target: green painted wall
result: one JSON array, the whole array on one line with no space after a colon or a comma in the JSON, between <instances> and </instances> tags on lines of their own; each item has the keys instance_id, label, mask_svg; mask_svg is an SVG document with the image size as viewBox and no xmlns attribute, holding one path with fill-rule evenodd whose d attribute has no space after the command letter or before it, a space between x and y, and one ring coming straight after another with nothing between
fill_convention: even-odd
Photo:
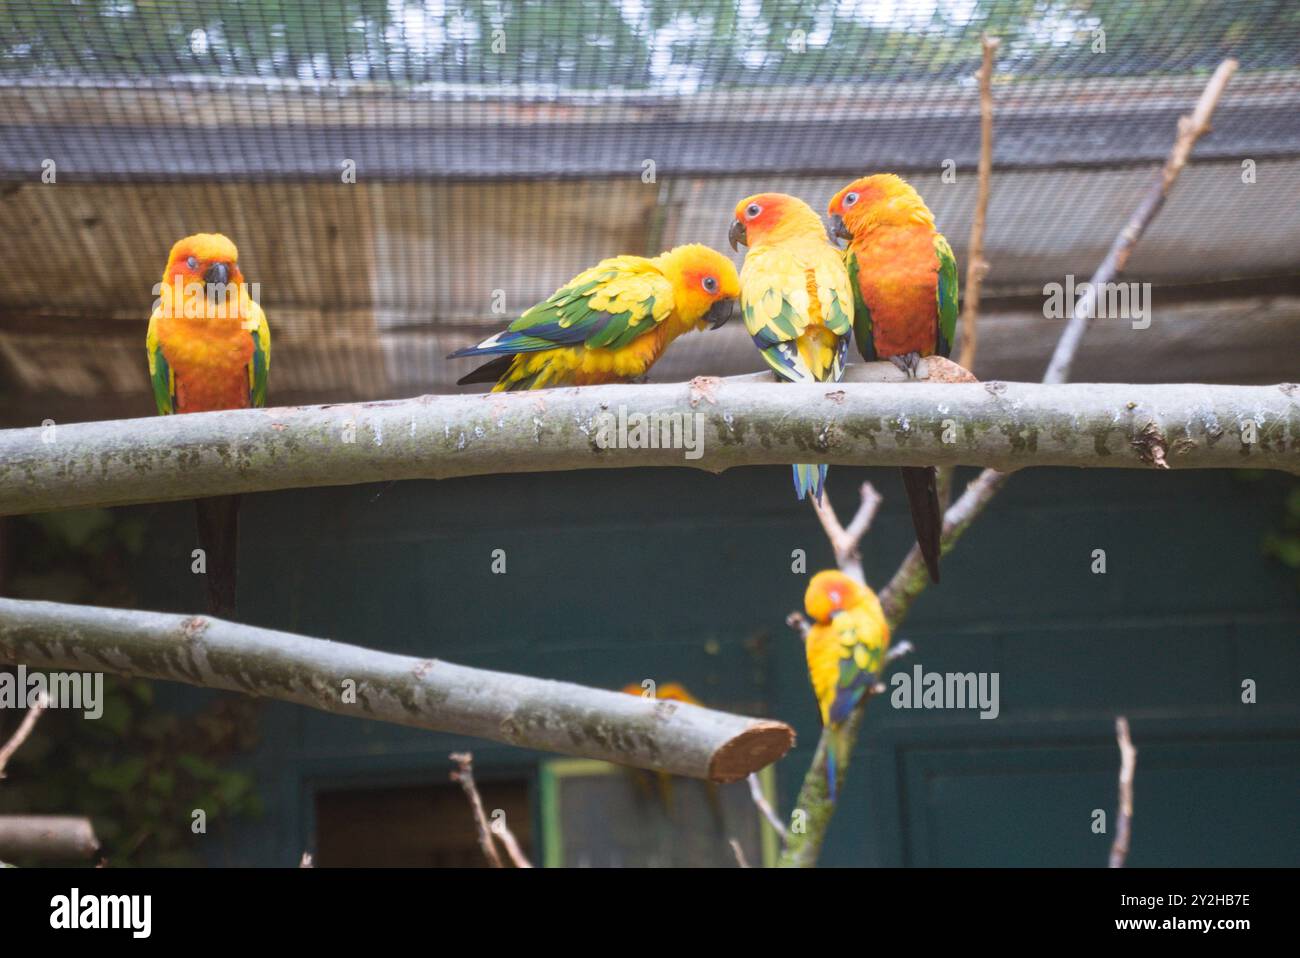
<instances>
[{"instance_id":1,"label":"green painted wall","mask_svg":"<svg viewBox=\"0 0 1300 958\"><path fill-rule=\"evenodd\" d=\"M990 722L970 713L895 710L877 699L822 860L833 865L1102 865L1111 839L1091 833L1092 809L1114 814L1117 764L1113 715L1129 714L1139 752L1131 865L1296 865L1300 863L1300 615L1294 573L1262 554L1260 540L1281 523L1285 480L1209 473L1034 470L1017 476L944 564L944 585L925 593L900 633L919 649L904 668L1000 672L1001 716ZM785 468L740 470L718 477L682 469L520 476L292 492L246 498L241 567L241 612L251 622L391 650L609 687L647 678L680 681L711 705L782 718L798 727L800 746L776 767L783 808L789 808L818 730L798 644L782 621L800 603L806 578L791 572L791 550L806 549L812 571L831 562L824 538L806 506L793 501ZM220 861L291 865L312 841L312 789L350 784L445 782L449 750L472 746L479 778L536 776L536 753L267 704L261 749L251 759L268 806L265 817L229 832ZM175 610L200 608L200 586L189 573L190 515L187 506L147 506L152 546L140 573L147 604ZM862 478L873 480L888 498L865 547L869 581L881 585L908 546L910 528L894 472L836 469L830 485L844 510ZM1258 705L1239 701L1244 678L1258 682ZM506 550L507 574L491 574L491 552ZM1108 574L1089 571L1096 548L1106 549Z\"/></svg>"}]
</instances>

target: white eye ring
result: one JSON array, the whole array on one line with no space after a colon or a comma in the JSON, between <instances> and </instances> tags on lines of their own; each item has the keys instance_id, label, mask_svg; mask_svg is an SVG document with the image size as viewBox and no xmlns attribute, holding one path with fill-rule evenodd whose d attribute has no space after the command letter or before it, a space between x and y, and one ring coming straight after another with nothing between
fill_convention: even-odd
<instances>
[{"instance_id":1,"label":"white eye ring","mask_svg":"<svg viewBox=\"0 0 1300 958\"><path fill-rule=\"evenodd\" d=\"M850 192L845 196L843 205L847 208L855 204L859 198L859 194L855 192Z\"/></svg>"},{"instance_id":2,"label":"white eye ring","mask_svg":"<svg viewBox=\"0 0 1300 958\"><path fill-rule=\"evenodd\" d=\"M705 290L710 293L716 292L718 284L716 278L711 276L706 276L703 280L702 285Z\"/></svg>"},{"instance_id":3,"label":"white eye ring","mask_svg":"<svg viewBox=\"0 0 1300 958\"><path fill-rule=\"evenodd\" d=\"M745 214L747 218L752 220L761 213L761 207L757 204L750 204L746 209Z\"/></svg>"},{"instance_id":4,"label":"white eye ring","mask_svg":"<svg viewBox=\"0 0 1300 958\"><path fill-rule=\"evenodd\" d=\"M197 259L193 256L189 256L187 259L187 266L192 270L197 269L199 264Z\"/></svg>"}]
</instances>

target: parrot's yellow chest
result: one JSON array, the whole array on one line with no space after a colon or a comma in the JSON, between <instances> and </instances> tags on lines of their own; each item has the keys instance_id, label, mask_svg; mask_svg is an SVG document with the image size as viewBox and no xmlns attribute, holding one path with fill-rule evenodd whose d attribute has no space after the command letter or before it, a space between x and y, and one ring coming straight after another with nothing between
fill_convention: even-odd
<instances>
[{"instance_id":1,"label":"parrot's yellow chest","mask_svg":"<svg viewBox=\"0 0 1300 958\"><path fill-rule=\"evenodd\" d=\"M210 319L163 315L157 321L158 342L175 378L176 412L197 412L249 407L250 403L249 369L254 347L252 335L237 318Z\"/></svg>"},{"instance_id":2,"label":"parrot's yellow chest","mask_svg":"<svg viewBox=\"0 0 1300 958\"><path fill-rule=\"evenodd\" d=\"M505 382L497 385L496 390L508 389L510 382L536 376L530 388L541 388L562 385L591 385L624 382L644 375L676 337L694 325L681 323L675 317L671 317L619 349L589 348L585 346L565 347L531 353L519 354Z\"/></svg>"}]
</instances>

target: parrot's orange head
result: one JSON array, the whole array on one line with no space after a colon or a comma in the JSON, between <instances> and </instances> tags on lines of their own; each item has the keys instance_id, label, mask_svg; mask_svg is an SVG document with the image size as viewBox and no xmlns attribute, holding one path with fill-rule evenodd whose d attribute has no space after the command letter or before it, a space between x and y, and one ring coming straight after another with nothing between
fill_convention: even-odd
<instances>
[{"instance_id":1,"label":"parrot's orange head","mask_svg":"<svg viewBox=\"0 0 1300 958\"><path fill-rule=\"evenodd\" d=\"M819 624L827 624L835 614L857 605L866 599L869 591L867 587L837 570L823 570L812 577L805 594L805 608L807 615Z\"/></svg>"},{"instance_id":2,"label":"parrot's orange head","mask_svg":"<svg viewBox=\"0 0 1300 958\"><path fill-rule=\"evenodd\" d=\"M932 214L916 190L902 178L894 174L882 173L860 178L845 186L831 199L828 208L833 231L836 235L850 240L879 226L921 224L934 228L934 222Z\"/></svg>"},{"instance_id":3,"label":"parrot's orange head","mask_svg":"<svg viewBox=\"0 0 1300 958\"><path fill-rule=\"evenodd\" d=\"M707 321L715 329L723 325L733 315L735 302L739 294L739 278L736 268L730 259L717 251L701 244L687 244L664 252L655 260L673 285L675 311L685 326L690 327Z\"/></svg>"},{"instance_id":4,"label":"parrot's orange head","mask_svg":"<svg viewBox=\"0 0 1300 958\"><path fill-rule=\"evenodd\" d=\"M729 239L733 250L742 244L752 247L767 243L774 243L807 235L825 235L822 220L810 206L796 197L780 193L764 193L747 197L737 204L729 233Z\"/></svg>"},{"instance_id":5,"label":"parrot's orange head","mask_svg":"<svg viewBox=\"0 0 1300 958\"><path fill-rule=\"evenodd\" d=\"M235 244L224 235L202 233L189 236L179 241L172 247L163 279L164 285L176 284L178 277L182 286L194 283L204 284L211 283L231 284L242 283L243 278L237 264L238 254Z\"/></svg>"}]
</instances>

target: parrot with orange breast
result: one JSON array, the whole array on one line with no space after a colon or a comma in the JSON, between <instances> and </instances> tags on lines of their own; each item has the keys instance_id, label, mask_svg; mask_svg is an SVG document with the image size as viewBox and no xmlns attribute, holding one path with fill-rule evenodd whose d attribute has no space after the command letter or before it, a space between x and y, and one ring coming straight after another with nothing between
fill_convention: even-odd
<instances>
[{"instance_id":1,"label":"parrot with orange breast","mask_svg":"<svg viewBox=\"0 0 1300 958\"><path fill-rule=\"evenodd\" d=\"M146 341L148 368L158 412L163 415L265 406L271 353L270 329L265 314L252 297L238 265L238 252L234 243L222 234L196 234L182 239L172 247L162 279L160 294L149 322ZM210 613L229 618L236 614L236 573L239 496L223 496L196 500L199 546L203 551Z\"/></svg>"},{"instance_id":2,"label":"parrot with orange breast","mask_svg":"<svg viewBox=\"0 0 1300 958\"><path fill-rule=\"evenodd\" d=\"M877 596L870 588L837 570L824 570L813 576L805 592L805 610L813 622L804 638L808 671L819 707L823 724L831 733L826 759L828 797L836 801L840 775L848 762L848 748L842 737L842 728L854 710L872 688L884 666L890 641L890 630Z\"/></svg>"},{"instance_id":3,"label":"parrot with orange breast","mask_svg":"<svg viewBox=\"0 0 1300 958\"><path fill-rule=\"evenodd\" d=\"M529 308L505 330L472 346L452 352L449 357L487 357L491 360L458 380L457 385L494 382L493 391L529 390L562 385L582 385L631 381L645 374L677 337L691 331L720 327L731 317L740 282L731 260L709 247L688 243L652 258L630 255L612 257L579 274L545 300Z\"/></svg>"},{"instance_id":4,"label":"parrot with orange breast","mask_svg":"<svg viewBox=\"0 0 1300 958\"><path fill-rule=\"evenodd\" d=\"M828 209L835 234L849 241L844 255L855 298L854 327L859 352L868 362L887 358L914 379L921 358L936 355L948 357L954 340L958 310L958 271L952 248L936 227L933 215L915 189L895 174L875 174L851 182L831 198ZM902 473L918 544L932 581L939 582L942 524L937 488L937 471L932 467L904 467Z\"/></svg>"},{"instance_id":5,"label":"parrot with orange breast","mask_svg":"<svg viewBox=\"0 0 1300 958\"><path fill-rule=\"evenodd\" d=\"M765 361L780 379L790 382L837 382L842 378L853 322L852 290L842 254L827 238L825 227L816 212L799 198L779 193L763 193L742 199L735 209L728 235L733 249L744 243L748 248L740 276L740 301L746 327ZM796 495L801 500L810 493L820 502L828 468L821 464L796 464L792 468Z\"/></svg>"}]
</instances>

